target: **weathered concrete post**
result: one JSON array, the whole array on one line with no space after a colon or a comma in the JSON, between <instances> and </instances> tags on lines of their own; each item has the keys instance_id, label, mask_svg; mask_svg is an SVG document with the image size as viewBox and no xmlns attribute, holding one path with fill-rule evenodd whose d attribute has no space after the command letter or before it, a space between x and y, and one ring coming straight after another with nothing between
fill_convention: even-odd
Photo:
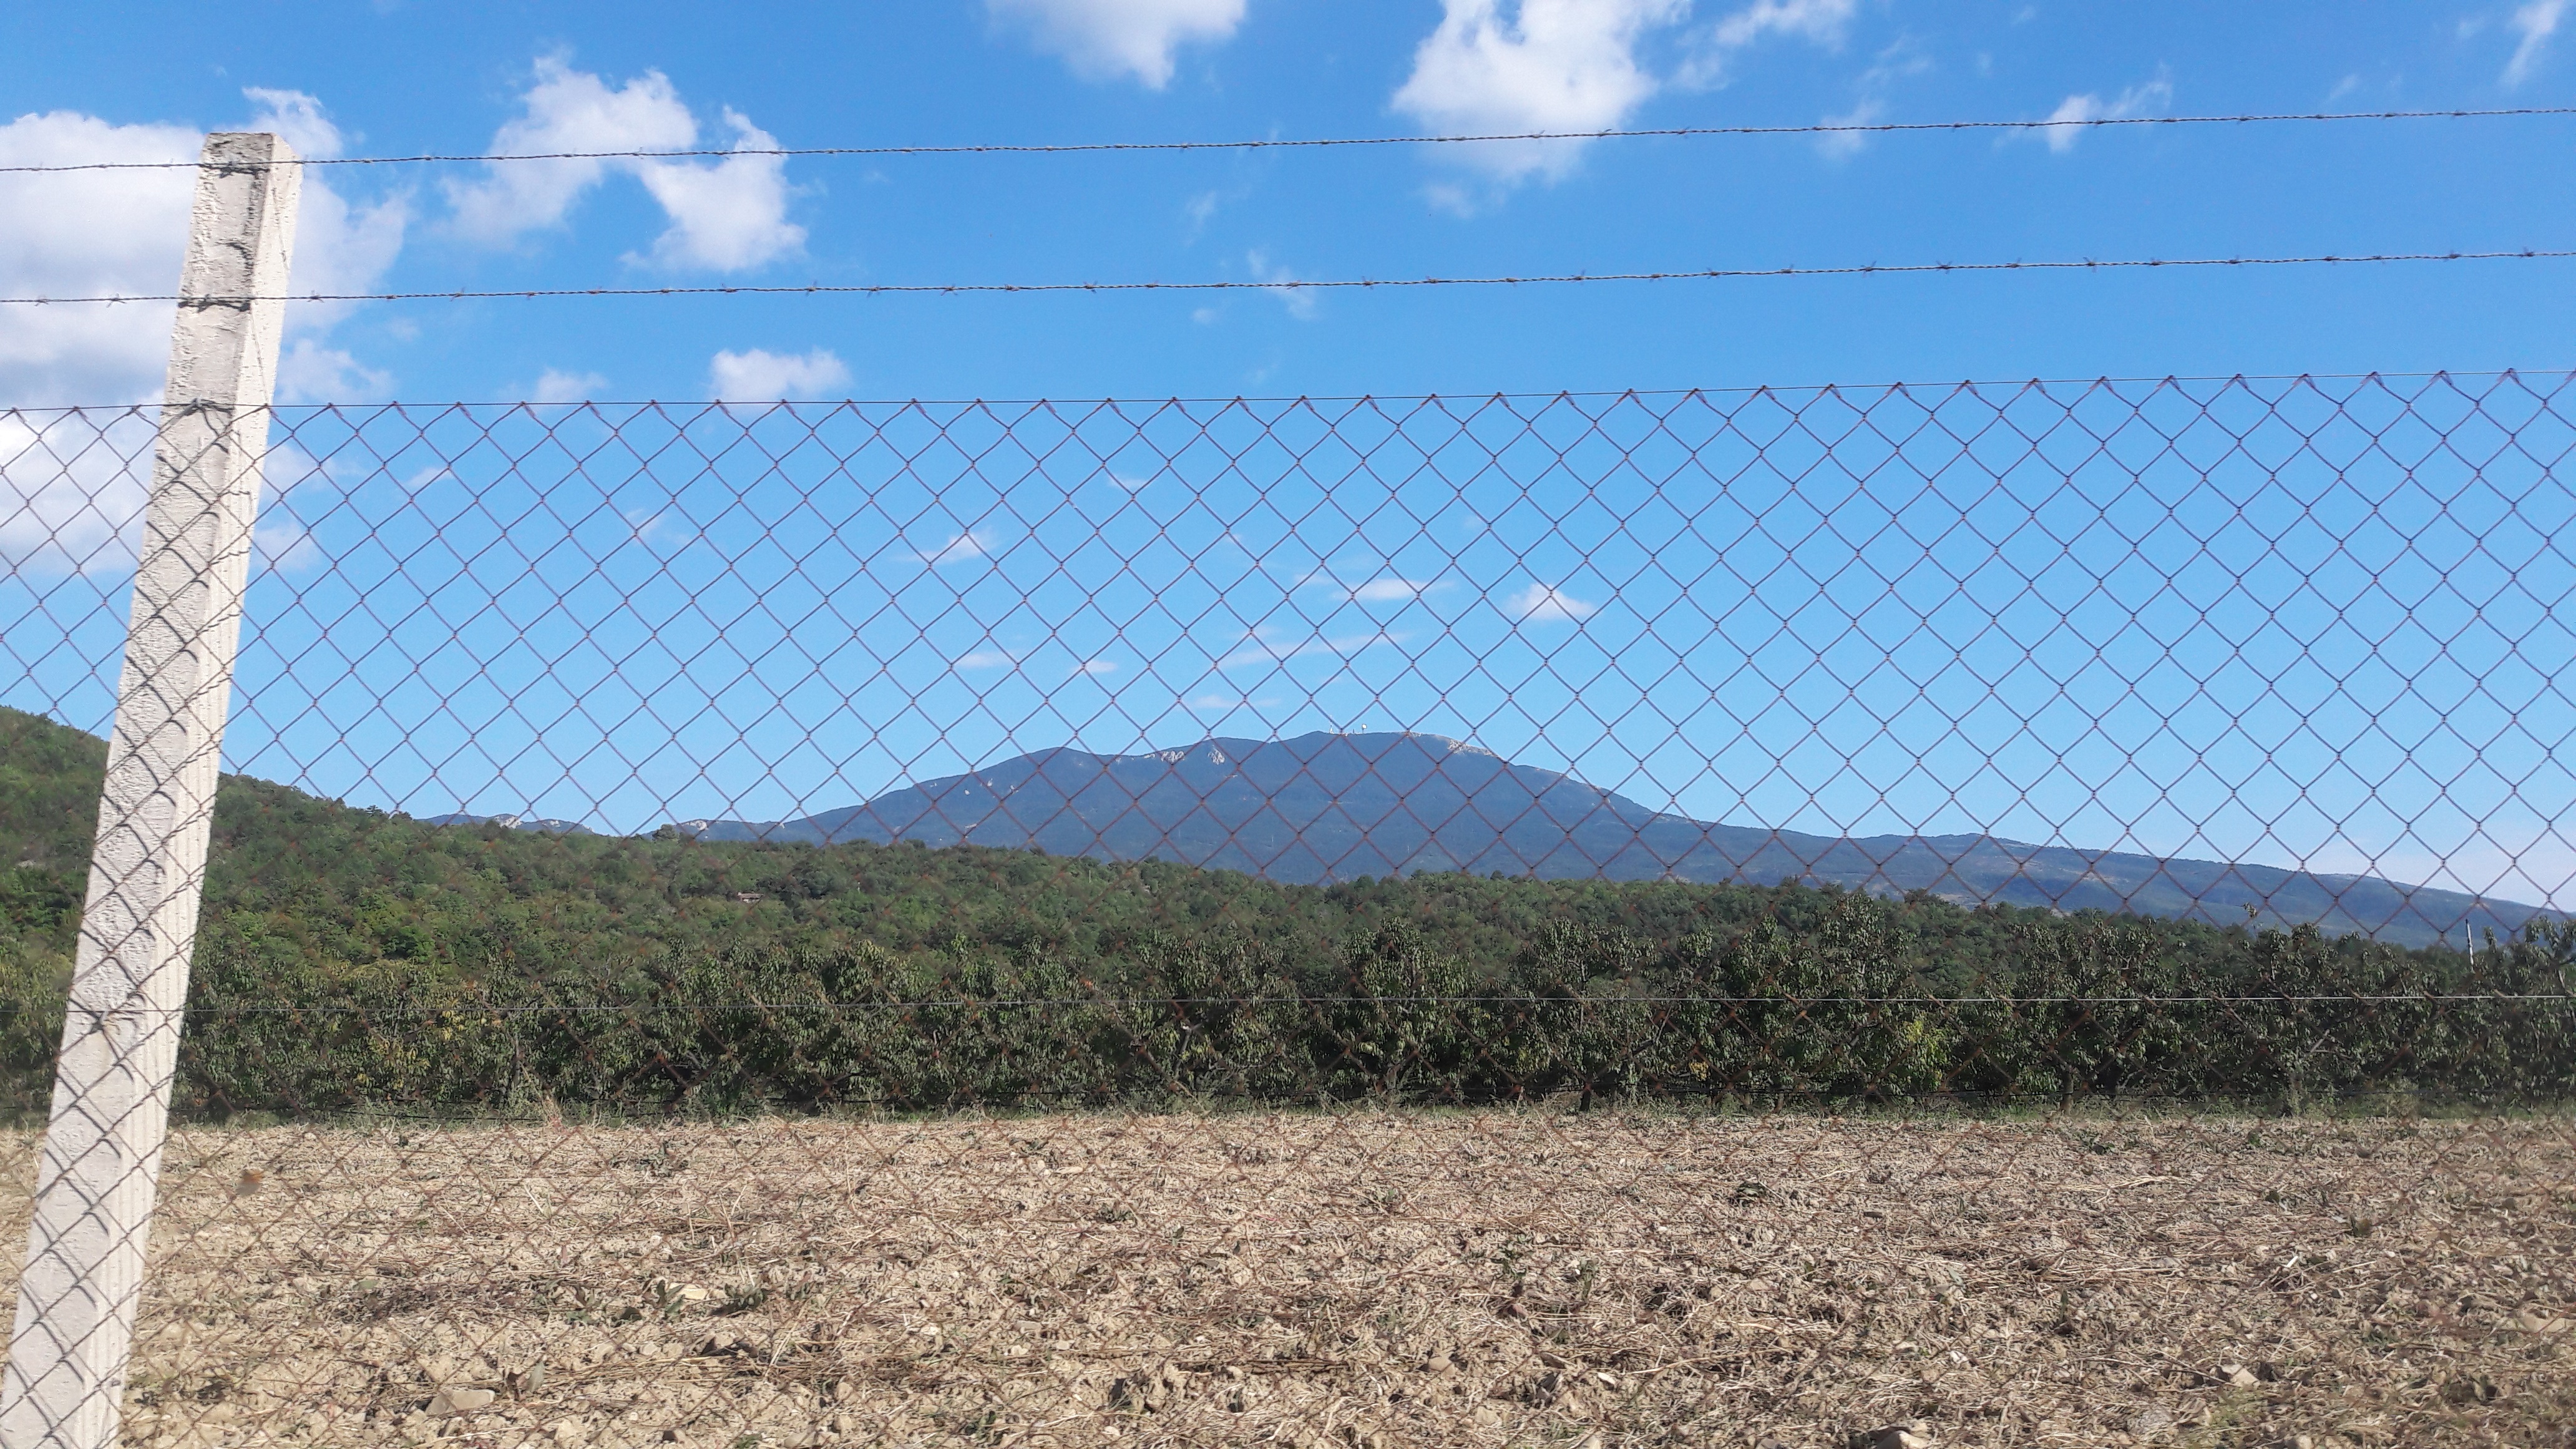
<instances>
[{"instance_id":1,"label":"weathered concrete post","mask_svg":"<svg viewBox=\"0 0 2576 1449\"><path fill-rule=\"evenodd\" d=\"M272 134L213 134L203 149L115 719L70 999L8 1362L0 1381L0 1445L10 1449L106 1449L114 1443L143 1273L205 864L283 317L285 289L302 171L292 150Z\"/></svg>"}]
</instances>

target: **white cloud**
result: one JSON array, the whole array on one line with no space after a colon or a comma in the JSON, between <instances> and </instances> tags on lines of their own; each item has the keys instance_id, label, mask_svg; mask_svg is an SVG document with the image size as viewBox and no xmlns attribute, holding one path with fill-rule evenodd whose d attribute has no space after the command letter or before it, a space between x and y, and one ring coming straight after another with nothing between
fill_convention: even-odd
<instances>
[{"instance_id":1,"label":"white cloud","mask_svg":"<svg viewBox=\"0 0 2576 1449\"><path fill-rule=\"evenodd\" d=\"M1265 284L1265 288L1281 299L1290 316L1298 320L1312 320L1316 315L1318 294L1313 288L1288 285L1299 280L1292 271L1271 262L1266 250L1256 248L1247 253L1247 267L1257 281Z\"/></svg>"},{"instance_id":2,"label":"white cloud","mask_svg":"<svg viewBox=\"0 0 2576 1449\"><path fill-rule=\"evenodd\" d=\"M169 292L179 275L195 178L187 169L0 175L0 291L15 295L106 295ZM164 379L173 311L168 303L14 309L0 333L0 404L121 403L156 399ZM313 172L304 178L291 285L298 291L370 291L401 250L409 217L409 200L399 194L369 205L353 205ZM55 165L88 161L192 161L202 146L203 134L191 128L151 124L119 125L71 111L24 115L0 128L0 165ZM260 110L249 126L279 131L303 154L327 156L340 150L340 136L314 98L296 92L252 91L245 94ZM350 310L338 304L295 304L288 311L289 328L306 335L324 332Z\"/></svg>"},{"instance_id":3,"label":"white cloud","mask_svg":"<svg viewBox=\"0 0 2576 1449\"><path fill-rule=\"evenodd\" d=\"M714 163L643 162L640 178L671 219L671 226L655 243L653 258L668 265L698 266L721 271L746 270L802 248L806 230L785 220L788 195L783 156L738 154ZM736 131L736 152L774 150L777 140L728 108L722 117Z\"/></svg>"},{"instance_id":4,"label":"white cloud","mask_svg":"<svg viewBox=\"0 0 2576 1449\"><path fill-rule=\"evenodd\" d=\"M2530 0L2514 12L2508 23L2522 37L2503 74L2504 84L2517 87L2531 74L2575 0Z\"/></svg>"},{"instance_id":5,"label":"white cloud","mask_svg":"<svg viewBox=\"0 0 2576 1449\"><path fill-rule=\"evenodd\" d=\"M1504 0L1444 0L1445 17L1417 49L1413 72L1392 104L1436 134L1595 130L1614 127L1659 87L1637 60L1635 45L1645 30L1677 21L1687 12L1687 0L1519 0L1512 15L1503 14ZM1493 143L1440 149L1507 182L1535 175L1554 180L1573 169L1582 141Z\"/></svg>"},{"instance_id":6,"label":"white cloud","mask_svg":"<svg viewBox=\"0 0 2576 1449\"><path fill-rule=\"evenodd\" d=\"M1229 38L1244 18L1247 0L987 0L989 13L999 21L1028 27L1040 48L1064 57L1076 74L1092 79L1131 77L1150 88L1159 90L1171 80L1177 47L1188 42L1219 43Z\"/></svg>"},{"instance_id":7,"label":"white cloud","mask_svg":"<svg viewBox=\"0 0 2576 1449\"><path fill-rule=\"evenodd\" d=\"M184 169L0 176L0 289L11 295L106 295L169 291L177 280L189 221L193 176ZM166 303L105 306L13 307L0 329L0 406L135 402L155 398L163 384L174 308ZM23 116L0 128L0 165L55 165L88 161L193 161L204 138L192 128L157 125L115 125L87 115L61 111Z\"/></svg>"},{"instance_id":8,"label":"white cloud","mask_svg":"<svg viewBox=\"0 0 2576 1449\"><path fill-rule=\"evenodd\" d=\"M989 557L991 550L990 534L981 530L971 530L953 536L938 548L926 550L915 549L916 556L925 564L935 567L947 564Z\"/></svg>"},{"instance_id":9,"label":"white cloud","mask_svg":"<svg viewBox=\"0 0 2576 1449\"><path fill-rule=\"evenodd\" d=\"M291 288L297 293L351 294L371 291L401 252L412 215L409 193L399 192L368 205L353 205L308 169L301 188ZM250 87L243 93L258 109L246 129L278 133L299 155L316 158L339 156L344 150L344 138L317 98L302 92ZM290 303L287 320L290 331L321 334L349 315L357 303ZM358 369L383 380L384 374Z\"/></svg>"},{"instance_id":10,"label":"white cloud","mask_svg":"<svg viewBox=\"0 0 2576 1449\"><path fill-rule=\"evenodd\" d=\"M1415 600L1438 584L1431 582L1389 577L1367 581L1349 590L1349 597L1356 602L1368 603L1401 602Z\"/></svg>"},{"instance_id":11,"label":"white cloud","mask_svg":"<svg viewBox=\"0 0 2576 1449\"><path fill-rule=\"evenodd\" d=\"M1255 663L1280 664L1294 659L1323 655L1350 656L1371 648L1402 643L1406 635L1392 631L1376 631L1368 633L1329 637L1300 633L1276 626L1264 625L1246 633L1239 646L1218 660L1216 668L1227 669Z\"/></svg>"},{"instance_id":12,"label":"white cloud","mask_svg":"<svg viewBox=\"0 0 2576 1449\"><path fill-rule=\"evenodd\" d=\"M1799 36L1819 44L1838 45L1856 9L1858 0L1758 0L1746 9L1726 17L1710 27L1709 42L1725 49L1740 49L1772 34Z\"/></svg>"},{"instance_id":13,"label":"white cloud","mask_svg":"<svg viewBox=\"0 0 2576 1449\"><path fill-rule=\"evenodd\" d=\"M1574 597L1554 587L1534 583L1506 599L1505 612L1527 622L1580 621L1598 612L1598 605Z\"/></svg>"},{"instance_id":14,"label":"white cloud","mask_svg":"<svg viewBox=\"0 0 2576 1449\"><path fill-rule=\"evenodd\" d=\"M2173 89L2168 79L2161 78L2125 89L2115 100L2106 103L2097 95L2089 93L2068 96L2046 120L2031 127L2042 133L2050 150L2061 155L2071 151L2090 121L2123 118L2162 108L2170 102Z\"/></svg>"},{"instance_id":15,"label":"white cloud","mask_svg":"<svg viewBox=\"0 0 2576 1449\"><path fill-rule=\"evenodd\" d=\"M283 515L270 515L262 519L253 529L253 555L260 569L274 571L296 571L323 561L321 551L301 522Z\"/></svg>"},{"instance_id":16,"label":"white cloud","mask_svg":"<svg viewBox=\"0 0 2576 1449\"><path fill-rule=\"evenodd\" d=\"M146 495L145 479L156 426L150 409L104 416L92 412L43 420L0 411L0 557L13 573L58 574L129 568L136 529Z\"/></svg>"},{"instance_id":17,"label":"white cloud","mask_svg":"<svg viewBox=\"0 0 2576 1449\"><path fill-rule=\"evenodd\" d=\"M731 272L755 267L799 249L807 233L785 219L789 193L782 156L736 155L710 162L633 157L488 163L482 179L446 183L456 231L470 240L497 247L513 244L528 233L560 227L579 198L613 174L632 174L645 185L671 222L650 253L660 263ZM699 143L698 124L665 75L653 70L612 90L598 75L572 69L560 56L538 59L535 82L522 99L523 114L500 127L491 145L496 154L690 149ZM729 108L721 113L738 152L775 149L776 139Z\"/></svg>"},{"instance_id":18,"label":"white cloud","mask_svg":"<svg viewBox=\"0 0 2576 1449\"><path fill-rule=\"evenodd\" d=\"M954 661L954 668L976 670L1007 667L1017 662L1017 656L999 649L980 649L971 651Z\"/></svg>"},{"instance_id":19,"label":"white cloud","mask_svg":"<svg viewBox=\"0 0 2576 1449\"><path fill-rule=\"evenodd\" d=\"M1851 131L1828 132L1817 138L1818 152L1830 159L1846 159L1860 152L1867 144L1867 133ZM1850 112L1824 117L1824 124L1838 126L1865 126L1875 123L1886 111L1883 102L1874 97L1862 99Z\"/></svg>"},{"instance_id":20,"label":"white cloud","mask_svg":"<svg viewBox=\"0 0 2576 1449\"><path fill-rule=\"evenodd\" d=\"M716 353L710 364L711 397L721 401L773 401L813 397L849 383L849 368L828 349L817 348L804 354L775 354L758 348L739 353L728 350Z\"/></svg>"},{"instance_id":21,"label":"white cloud","mask_svg":"<svg viewBox=\"0 0 2576 1449\"><path fill-rule=\"evenodd\" d=\"M358 294L372 292L400 253L412 214L409 196L398 193L369 205L354 206L308 172L301 191L292 285L296 293ZM287 307L287 326L293 331L323 331L341 321L359 304L296 302Z\"/></svg>"},{"instance_id":22,"label":"white cloud","mask_svg":"<svg viewBox=\"0 0 2576 1449\"><path fill-rule=\"evenodd\" d=\"M1706 87L1723 84L1734 54L1772 36L1797 37L1828 48L1839 46L1857 9L1857 0L1757 0L1752 4L1717 21L1693 38L1692 53L1676 78L1685 86Z\"/></svg>"},{"instance_id":23,"label":"white cloud","mask_svg":"<svg viewBox=\"0 0 2576 1449\"><path fill-rule=\"evenodd\" d=\"M1078 664L1072 673L1074 677L1090 676L1094 677L1105 676L1117 672L1120 666L1112 661L1101 659L1092 659Z\"/></svg>"},{"instance_id":24,"label":"white cloud","mask_svg":"<svg viewBox=\"0 0 2576 1449\"><path fill-rule=\"evenodd\" d=\"M1477 196L1467 188L1446 182L1437 182L1424 187L1424 196L1434 209L1447 212L1460 217L1473 217L1479 209Z\"/></svg>"},{"instance_id":25,"label":"white cloud","mask_svg":"<svg viewBox=\"0 0 2576 1449\"><path fill-rule=\"evenodd\" d=\"M1349 583L1324 570L1310 574L1300 581L1301 587L1325 587L1351 601L1361 603L1389 603L1413 601L1432 591L1448 587L1446 581L1410 579L1393 575L1371 578L1356 584Z\"/></svg>"},{"instance_id":26,"label":"white cloud","mask_svg":"<svg viewBox=\"0 0 2576 1449\"><path fill-rule=\"evenodd\" d=\"M522 155L572 151L683 149L695 144L697 125L667 79L654 70L612 91L595 75L573 70L559 57L541 57L535 64L536 82L522 98L523 114L500 127L491 144L493 154ZM560 226L571 206L609 173L609 161L584 159L489 163L480 181L445 183L457 230L468 239L491 245L510 245L527 232Z\"/></svg>"},{"instance_id":27,"label":"white cloud","mask_svg":"<svg viewBox=\"0 0 2576 1449\"><path fill-rule=\"evenodd\" d=\"M574 373L548 368L540 376L533 390L533 401L543 404L575 403L591 400L608 385L604 376L593 372Z\"/></svg>"},{"instance_id":28,"label":"white cloud","mask_svg":"<svg viewBox=\"0 0 2576 1449\"><path fill-rule=\"evenodd\" d=\"M285 402L338 403L385 400L392 395L392 379L389 373L363 365L346 350L326 348L308 336L287 345L279 362L278 399Z\"/></svg>"},{"instance_id":29,"label":"white cloud","mask_svg":"<svg viewBox=\"0 0 2576 1449\"><path fill-rule=\"evenodd\" d=\"M1850 111L1823 118L1827 125L1860 127L1875 124L1886 114L1886 95L1898 82L1930 71L1934 67L1930 57L1916 53L1910 41L1903 37L1883 50L1854 82L1858 100ZM1830 160L1845 160L1865 149L1871 138L1867 132L1840 131L1821 134L1816 143L1819 154Z\"/></svg>"},{"instance_id":30,"label":"white cloud","mask_svg":"<svg viewBox=\"0 0 2576 1449\"><path fill-rule=\"evenodd\" d=\"M339 128L328 118L317 98L302 92L254 87L244 89L243 96L259 108L246 129L277 134L300 156L308 158L329 158L341 155L345 146Z\"/></svg>"},{"instance_id":31,"label":"white cloud","mask_svg":"<svg viewBox=\"0 0 2576 1449\"><path fill-rule=\"evenodd\" d=\"M690 542L702 536L686 513L675 508L663 508L656 510L634 509L624 511L623 516L630 526L630 538L649 548L669 548Z\"/></svg>"},{"instance_id":32,"label":"white cloud","mask_svg":"<svg viewBox=\"0 0 2576 1449\"><path fill-rule=\"evenodd\" d=\"M116 573L131 569L147 496L158 409L138 407L54 415L0 412L0 563L17 576ZM267 454L259 516L252 543L262 568L300 567L320 559L290 499L334 484L327 469L288 441L277 441Z\"/></svg>"}]
</instances>

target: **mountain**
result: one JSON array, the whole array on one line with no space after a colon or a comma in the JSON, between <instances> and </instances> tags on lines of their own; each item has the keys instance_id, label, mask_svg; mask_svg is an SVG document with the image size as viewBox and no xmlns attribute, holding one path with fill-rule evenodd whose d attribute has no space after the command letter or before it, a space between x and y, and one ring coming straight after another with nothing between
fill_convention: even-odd
<instances>
[{"instance_id":1,"label":"mountain","mask_svg":"<svg viewBox=\"0 0 2576 1449\"><path fill-rule=\"evenodd\" d=\"M421 818L421 823L436 826L469 825L493 825L522 832L567 835L588 835L594 833L590 828L574 821L533 817L522 814L478 815L459 812Z\"/></svg>"},{"instance_id":2,"label":"mountain","mask_svg":"<svg viewBox=\"0 0 2576 1449\"><path fill-rule=\"evenodd\" d=\"M1982 835L1835 837L1707 823L1659 812L1561 773L1510 763L1486 750L1431 734L1312 734L1283 741L1214 738L1188 748L1112 757L1059 747L887 793L860 805L783 822L683 821L679 831L709 841L920 843L1028 848L1107 859L1152 858L1305 884L1435 870L1604 879L1831 883L1886 895L1921 890L1960 904L2000 903L2269 925L2313 922L2326 930L2418 946L2488 928L2507 935L2550 911L2461 893L2355 876L2020 843Z\"/></svg>"}]
</instances>

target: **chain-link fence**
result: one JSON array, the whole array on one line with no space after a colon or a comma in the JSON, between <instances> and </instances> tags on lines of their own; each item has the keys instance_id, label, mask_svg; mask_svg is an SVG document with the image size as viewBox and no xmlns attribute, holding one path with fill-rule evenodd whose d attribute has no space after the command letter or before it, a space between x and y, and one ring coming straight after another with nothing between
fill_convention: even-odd
<instances>
[{"instance_id":1,"label":"chain-link fence","mask_svg":"<svg viewBox=\"0 0 2576 1449\"><path fill-rule=\"evenodd\" d=\"M135 1442L1677 1444L2546 1442L2576 1414L2576 1142L2563 1108L2576 1077L2576 730L2568 376L2512 375L1317 401L276 408L170 1142L124 1427ZM145 409L0 414L0 809L7 819L5 1093L32 1127L52 1081L156 419Z\"/></svg>"}]
</instances>

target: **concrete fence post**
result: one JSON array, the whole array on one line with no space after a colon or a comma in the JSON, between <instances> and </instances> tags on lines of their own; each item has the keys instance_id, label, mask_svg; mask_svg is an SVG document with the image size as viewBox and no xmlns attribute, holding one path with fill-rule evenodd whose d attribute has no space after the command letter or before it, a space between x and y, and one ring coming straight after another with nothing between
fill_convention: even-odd
<instances>
[{"instance_id":1,"label":"concrete fence post","mask_svg":"<svg viewBox=\"0 0 2576 1449\"><path fill-rule=\"evenodd\" d=\"M285 289L302 172L296 155L272 134L212 134L202 150L114 725L69 1004L8 1360L0 1381L0 1445L8 1449L105 1449L114 1445L145 1261L206 859L283 315Z\"/></svg>"}]
</instances>

